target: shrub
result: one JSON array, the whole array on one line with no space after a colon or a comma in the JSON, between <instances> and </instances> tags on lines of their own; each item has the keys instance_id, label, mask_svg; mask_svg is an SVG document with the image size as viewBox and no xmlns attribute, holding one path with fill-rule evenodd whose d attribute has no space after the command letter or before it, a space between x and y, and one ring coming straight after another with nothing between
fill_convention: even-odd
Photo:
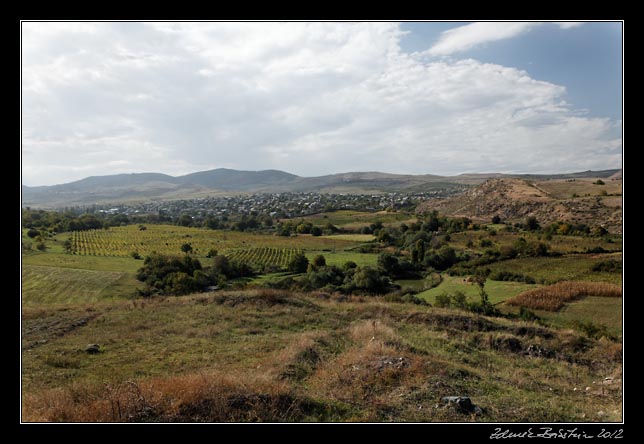
<instances>
[{"instance_id":1,"label":"shrub","mask_svg":"<svg viewBox=\"0 0 644 444\"><path fill-rule=\"evenodd\" d=\"M32 239L36 237L41 233L37 230L32 228L27 231L27 236Z\"/></svg>"},{"instance_id":2,"label":"shrub","mask_svg":"<svg viewBox=\"0 0 644 444\"><path fill-rule=\"evenodd\" d=\"M452 295L451 300L451 304L452 302L453 306L458 308L465 309L468 307L467 298L465 294L461 291L457 291Z\"/></svg>"},{"instance_id":3,"label":"shrub","mask_svg":"<svg viewBox=\"0 0 644 444\"><path fill-rule=\"evenodd\" d=\"M492 247L493 245L492 241L488 239L481 239L480 242L480 246L484 248L488 247Z\"/></svg>"},{"instance_id":4,"label":"shrub","mask_svg":"<svg viewBox=\"0 0 644 444\"><path fill-rule=\"evenodd\" d=\"M588 337L594 339L600 339L601 337L605 337L612 340L616 340L615 336L609 332L606 326L602 324L597 324L589 320L585 321L574 321L573 326L578 330L584 333Z\"/></svg>"},{"instance_id":5,"label":"shrub","mask_svg":"<svg viewBox=\"0 0 644 444\"><path fill-rule=\"evenodd\" d=\"M530 276L512 272L506 271L499 271L490 274L489 279L496 281L506 281L523 282L529 284L535 284L536 280Z\"/></svg>"},{"instance_id":6,"label":"shrub","mask_svg":"<svg viewBox=\"0 0 644 444\"><path fill-rule=\"evenodd\" d=\"M619 261L610 259L612 260L601 261L597 263L592 266L591 270L595 272L599 272L620 273L622 270L622 263Z\"/></svg>"},{"instance_id":7,"label":"shrub","mask_svg":"<svg viewBox=\"0 0 644 444\"><path fill-rule=\"evenodd\" d=\"M140 254L136 251L132 251L130 254L130 255L133 259L140 260L141 258Z\"/></svg>"},{"instance_id":8,"label":"shrub","mask_svg":"<svg viewBox=\"0 0 644 444\"><path fill-rule=\"evenodd\" d=\"M308 258L302 253L295 254L289 262L287 269L291 272L296 273L302 273L306 272L309 262Z\"/></svg>"},{"instance_id":9,"label":"shrub","mask_svg":"<svg viewBox=\"0 0 644 444\"><path fill-rule=\"evenodd\" d=\"M525 321L537 321L541 319L532 311L524 307L520 307L519 316L519 318Z\"/></svg>"},{"instance_id":10,"label":"shrub","mask_svg":"<svg viewBox=\"0 0 644 444\"><path fill-rule=\"evenodd\" d=\"M445 293L441 293L435 297L435 301L434 305L437 307L443 307L443 308L452 306L451 305L451 297L449 294Z\"/></svg>"},{"instance_id":11,"label":"shrub","mask_svg":"<svg viewBox=\"0 0 644 444\"><path fill-rule=\"evenodd\" d=\"M423 299L419 298L412 294L406 293L408 294L403 295L401 299L402 302L406 303L410 303L418 305L428 305L426 301Z\"/></svg>"}]
</instances>

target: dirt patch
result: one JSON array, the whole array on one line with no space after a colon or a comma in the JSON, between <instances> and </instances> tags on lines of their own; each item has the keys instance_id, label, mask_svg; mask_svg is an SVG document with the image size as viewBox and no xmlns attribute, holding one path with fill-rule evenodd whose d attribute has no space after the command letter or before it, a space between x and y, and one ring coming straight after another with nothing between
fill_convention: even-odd
<instances>
[{"instance_id":1,"label":"dirt patch","mask_svg":"<svg viewBox=\"0 0 644 444\"><path fill-rule=\"evenodd\" d=\"M83 316L71 317L67 316L57 317L55 314L44 319L37 319L23 320L23 328L22 332L23 346L23 350L27 350L35 348L46 343L51 339L61 337L77 329L85 326L92 320L99 316L100 313L91 313Z\"/></svg>"}]
</instances>

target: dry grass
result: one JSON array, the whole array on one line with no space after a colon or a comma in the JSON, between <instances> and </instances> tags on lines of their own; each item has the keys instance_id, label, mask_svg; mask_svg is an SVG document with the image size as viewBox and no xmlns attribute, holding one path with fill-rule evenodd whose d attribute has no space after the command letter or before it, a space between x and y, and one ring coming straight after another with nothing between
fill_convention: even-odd
<instances>
[{"instance_id":1,"label":"dry grass","mask_svg":"<svg viewBox=\"0 0 644 444\"><path fill-rule=\"evenodd\" d=\"M102 386L78 385L65 390L56 389L25 396L23 402L23 420L30 422L196 422L276 422L301 420L307 410L315 409L315 403L296 395L283 383L256 375L234 375L219 373L211 373L152 379L144 381L128 381L118 384L106 384Z\"/></svg>"},{"instance_id":2,"label":"dry grass","mask_svg":"<svg viewBox=\"0 0 644 444\"><path fill-rule=\"evenodd\" d=\"M507 305L520 306L533 309L551 311L557 311L564 307L565 303L579 299L586 296L613 297L621 297L622 293L622 287L617 285L599 282L576 282L569 281L565 282L561 282L545 287L535 289L524 292L513 298L506 301Z\"/></svg>"},{"instance_id":3,"label":"dry grass","mask_svg":"<svg viewBox=\"0 0 644 444\"><path fill-rule=\"evenodd\" d=\"M376 298L336 300L335 296L259 290L186 296L133 302L115 301L94 307L99 315L80 327L51 334L51 325L75 323L86 314L81 306L26 310L23 362L23 421L72 422L274 422L437 421L441 422L484 421L521 422L598 420L597 411L607 412L610 419L621 419L621 374L616 370L622 357L621 344L609 338L587 338L572 330L552 329L512 319L496 319L434 307L387 304ZM449 408L436 407L443 396L468 396L483 409L482 415L467 415ZM84 345L99 342L105 350L93 356L83 352ZM611 384L593 384L609 376L615 379Z\"/></svg>"}]
</instances>

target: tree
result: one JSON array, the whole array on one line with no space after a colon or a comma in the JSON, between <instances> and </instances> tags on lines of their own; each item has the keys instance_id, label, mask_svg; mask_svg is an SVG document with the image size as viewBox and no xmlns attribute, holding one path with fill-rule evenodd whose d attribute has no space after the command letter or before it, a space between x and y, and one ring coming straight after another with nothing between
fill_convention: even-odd
<instances>
[{"instance_id":1,"label":"tree","mask_svg":"<svg viewBox=\"0 0 644 444\"><path fill-rule=\"evenodd\" d=\"M605 185L604 181L603 181L600 179L599 179L595 181L594 184L599 185Z\"/></svg>"},{"instance_id":2,"label":"tree","mask_svg":"<svg viewBox=\"0 0 644 444\"><path fill-rule=\"evenodd\" d=\"M526 228L530 231L535 231L539 229L539 223L535 216L531 216L526 219Z\"/></svg>"},{"instance_id":3,"label":"tree","mask_svg":"<svg viewBox=\"0 0 644 444\"><path fill-rule=\"evenodd\" d=\"M190 243L184 243L181 247L181 251L187 254L191 253L193 250L193 249Z\"/></svg>"},{"instance_id":4,"label":"tree","mask_svg":"<svg viewBox=\"0 0 644 444\"><path fill-rule=\"evenodd\" d=\"M317 268L326 266L326 261L324 256L322 255L317 255L313 258L312 262L312 265Z\"/></svg>"},{"instance_id":5,"label":"tree","mask_svg":"<svg viewBox=\"0 0 644 444\"><path fill-rule=\"evenodd\" d=\"M28 237L33 239L34 238L36 237L41 233L37 230L32 228L28 230L27 235Z\"/></svg>"},{"instance_id":6,"label":"tree","mask_svg":"<svg viewBox=\"0 0 644 444\"><path fill-rule=\"evenodd\" d=\"M501 219L499 215L495 215L492 219L492 224L499 224L501 223Z\"/></svg>"},{"instance_id":7,"label":"tree","mask_svg":"<svg viewBox=\"0 0 644 444\"><path fill-rule=\"evenodd\" d=\"M302 253L295 254L289 262L287 269L291 272L296 273L302 273L306 272L309 262L308 258Z\"/></svg>"},{"instance_id":8,"label":"tree","mask_svg":"<svg viewBox=\"0 0 644 444\"><path fill-rule=\"evenodd\" d=\"M391 287L391 282L387 276L381 275L379 271L375 268L367 266L362 267L358 267L355 272L353 279L353 283L357 289L366 291L372 293L385 293Z\"/></svg>"},{"instance_id":9,"label":"tree","mask_svg":"<svg viewBox=\"0 0 644 444\"><path fill-rule=\"evenodd\" d=\"M312 237L313 236L321 236L323 233L322 229L320 227L316 226L314 226L311 230Z\"/></svg>"},{"instance_id":10,"label":"tree","mask_svg":"<svg viewBox=\"0 0 644 444\"><path fill-rule=\"evenodd\" d=\"M178 225L187 227L192 225L193 221L192 217L186 214L184 214L178 219L177 223Z\"/></svg>"},{"instance_id":11,"label":"tree","mask_svg":"<svg viewBox=\"0 0 644 444\"><path fill-rule=\"evenodd\" d=\"M415 249L417 256L416 261L411 260L413 261L411 262L422 262L424 258L425 254L425 243L423 239L418 239L415 245L416 249Z\"/></svg>"}]
</instances>

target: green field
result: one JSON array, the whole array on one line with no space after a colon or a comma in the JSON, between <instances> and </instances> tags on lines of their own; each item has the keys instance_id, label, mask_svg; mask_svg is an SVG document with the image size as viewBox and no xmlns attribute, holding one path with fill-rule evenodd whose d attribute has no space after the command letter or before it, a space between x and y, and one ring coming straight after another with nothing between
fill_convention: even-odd
<instances>
[{"instance_id":1,"label":"green field","mask_svg":"<svg viewBox=\"0 0 644 444\"><path fill-rule=\"evenodd\" d=\"M590 296L566 305L563 309L555 313L537 311L538 315L549 321L552 325L556 325L569 328L574 327L574 322L578 322L589 321L593 323L606 326L610 332L618 336L622 336L622 299Z\"/></svg>"},{"instance_id":2,"label":"green field","mask_svg":"<svg viewBox=\"0 0 644 444\"><path fill-rule=\"evenodd\" d=\"M375 254L338 251L335 252L323 251L307 251L306 254L307 258L311 260L316 256L322 254L325 258L327 265L343 266L346 262L351 261L355 262L359 266L376 266L377 262L377 255Z\"/></svg>"},{"instance_id":3,"label":"green field","mask_svg":"<svg viewBox=\"0 0 644 444\"><path fill-rule=\"evenodd\" d=\"M443 280L441 284L435 287L417 294L416 296L424 299L431 304L435 303L435 296L445 293L452 295L457 291L463 292L467 297L469 302L479 301L479 286L473 283L466 282L466 278L459 276L451 276L443 275ZM522 292L534 288L538 286L516 282L506 282L487 280L485 284L485 290L488 294L490 303L497 304Z\"/></svg>"},{"instance_id":4,"label":"green field","mask_svg":"<svg viewBox=\"0 0 644 444\"><path fill-rule=\"evenodd\" d=\"M296 219L306 222L310 222L319 226L323 226L329 223L343 229L350 230L358 230L363 227L371 225L373 223L380 222L384 225L399 225L401 222L410 223L417 220L413 215L405 213L380 211L378 212L367 212L348 210L341 210L337 211L321 213ZM288 219L283 220L288 222Z\"/></svg>"},{"instance_id":5,"label":"green field","mask_svg":"<svg viewBox=\"0 0 644 444\"><path fill-rule=\"evenodd\" d=\"M134 289L137 283L133 275L129 273L109 271L95 271L69 268L29 265L23 265L22 276L22 304L61 303L72 303L77 302L81 303L94 302L114 298L132 297Z\"/></svg>"},{"instance_id":6,"label":"green field","mask_svg":"<svg viewBox=\"0 0 644 444\"><path fill-rule=\"evenodd\" d=\"M573 255L556 257L519 258L491 264L488 266L492 272L505 271L527 275L532 277L539 281L550 283L566 280L599 281L617 284L621 284L623 276L619 273L594 272L590 269L596 263L610 259L621 261L622 257L621 252L613 254L587 255Z\"/></svg>"}]
</instances>

